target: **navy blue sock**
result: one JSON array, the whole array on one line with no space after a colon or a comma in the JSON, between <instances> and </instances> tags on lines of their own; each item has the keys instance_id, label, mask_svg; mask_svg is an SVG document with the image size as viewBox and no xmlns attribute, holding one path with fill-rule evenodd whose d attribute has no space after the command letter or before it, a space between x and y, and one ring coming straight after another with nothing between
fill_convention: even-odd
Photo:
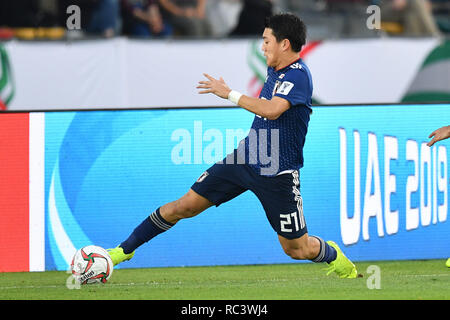
<instances>
[{"instance_id":1,"label":"navy blue sock","mask_svg":"<svg viewBox=\"0 0 450 320\"><path fill-rule=\"evenodd\" d=\"M120 244L120 246L126 254L133 252L137 248L143 244L147 242L159 234L168 230L174 225L168 222L161 216L159 208L144 220L141 224L137 226L128 238Z\"/></svg>"},{"instance_id":2,"label":"navy blue sock","mask_svg":"<svg viewBox=\"0 0 450 320\"><path fill-rule=\"evenodd\" d=\"M319 253L317 257L310 260L317 263L321 262L325 262L329 263L335 260L337 256L337 254L336 250L324 241L324 240L317 236L311 236L319 240L320 244L320 248Z\"/></svg>"}]
</instances>

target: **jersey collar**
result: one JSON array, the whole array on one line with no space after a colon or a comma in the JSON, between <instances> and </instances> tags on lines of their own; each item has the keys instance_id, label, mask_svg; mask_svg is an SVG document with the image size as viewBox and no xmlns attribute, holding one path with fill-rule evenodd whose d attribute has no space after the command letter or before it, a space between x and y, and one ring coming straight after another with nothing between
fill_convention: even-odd
<instances>
[{"instance_id":1,"label":"jersey collar","mask_svg":"<svg viewBox=\"0 0 450 320\"><path fill-rule=\"evenodd\" d=\"M301 61L301 58L299 57L297 58L292 62L285 66L281 68L277 69L274 68L275 73L276 72L280 72L280 71L285 69L295 63Z\"/></svg>"}]
</instances>

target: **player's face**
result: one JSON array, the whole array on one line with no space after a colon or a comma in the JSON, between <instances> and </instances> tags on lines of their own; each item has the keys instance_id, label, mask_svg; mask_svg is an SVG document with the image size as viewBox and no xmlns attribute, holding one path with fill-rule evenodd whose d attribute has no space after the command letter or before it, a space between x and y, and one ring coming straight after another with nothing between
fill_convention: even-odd
<instances>
[{"instance_id":1,"label":"player's face","mask_svg":"<svg viewBox=\"0 0 450 320\"><path fill-rule=\"evenodd\" d=\"M279 63L279 59L281 51L281 47L280 43L278 43L274 35L273 34L272 29L266 27L263 33L263 39L262 50L266 58L266 62L268 66L276 68L277 67Z\"/></svg>"}]
</instances>

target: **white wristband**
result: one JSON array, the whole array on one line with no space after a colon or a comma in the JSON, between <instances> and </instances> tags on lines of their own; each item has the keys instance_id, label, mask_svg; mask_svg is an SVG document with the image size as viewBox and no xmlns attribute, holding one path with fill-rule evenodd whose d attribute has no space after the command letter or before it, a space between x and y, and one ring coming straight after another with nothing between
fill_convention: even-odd
<instances>
[{"instance_id":1,"label":"white wristband","mask_svg":"<svg viewBox=\"0 0 450 320\"><path fill-rule=\"evenodd\" d=\"M231 90L228 96L228 100L233 103L237 105L239 100L242 96L242 95L244 95L239 92L234 90Z\"/></svg>"}]
</instances>

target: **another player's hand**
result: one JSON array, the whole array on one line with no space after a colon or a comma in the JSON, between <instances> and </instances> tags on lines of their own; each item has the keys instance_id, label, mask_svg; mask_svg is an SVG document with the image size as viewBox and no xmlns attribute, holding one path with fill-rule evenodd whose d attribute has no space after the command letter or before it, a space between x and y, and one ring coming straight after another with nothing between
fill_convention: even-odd
<instances>
[{"instance_id":1,"label":"another player's hand","mask_svg":"<svg viewBox=\"0 0 450 320\"><path fill-rule=\"evenodd\" d=\"M440 140L444 140L445 139L450 138L450 126L444 126L432 132L429 136L429 138L433 137L433 139L426 144L430 147Z\"/></svg>"},{"instance_id":2,"label":"another player's hand","mask_svg":"<svg viewBox=\"0 0 450 320\"><path fill-rule=\"evenodd\" d=\"M229 94L231 90L227 85L223 79L222 76L220 79L216 79L209 75L205 73L203 75L209 80L199 81L197 88L198 89L205 89L198 92L200 94L212 93L222 98L227 99Z\"/></svg>"}]
</instances>

